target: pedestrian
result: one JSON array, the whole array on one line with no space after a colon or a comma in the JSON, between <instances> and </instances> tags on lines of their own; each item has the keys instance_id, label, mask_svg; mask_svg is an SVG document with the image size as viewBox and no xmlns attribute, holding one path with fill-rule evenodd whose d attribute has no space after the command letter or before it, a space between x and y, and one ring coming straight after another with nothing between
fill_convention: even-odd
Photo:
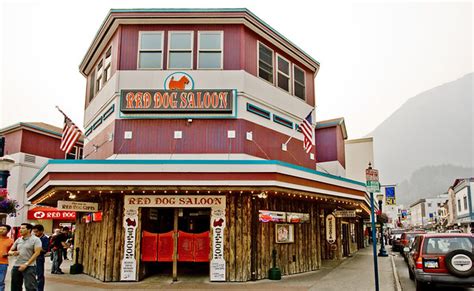
<instances>
[{"instance_id":1,"label":"pedestrian","mask_svg":"<svg viewBox=\"0 0 474 291\"><path fill-rule=\"evenodd\" d=\"M67 227L63 227L62 232L57 235L54 237L53 242L53 261L51 273L54 274L64 274L61 269L60 267L62 263L63 259L63 250L68 247L67 241L68 237L69 228Z\"/></svg>"},{"instance_id":2,"label":"pedestrian","mask_svg":"<svg viewBox=\"0 0 474 291\"><path fill-rule=\"evenodd\" d=\"M0 291L4 291L5 289L5 280L7 272L9 262L8 259L8 252L12 246L13 244L13 239L9 238L7 235L9 232L12 226L4 224L0 224L0 279Z\"/></svg>"},{"instance_id":3,"label":"pedestrian","mask_svg":"<svg viewBox=\"0 0 474 291\"><path fill-rule=\"evenodd\" d=\"M33 231L34 235L40 239L42 244L42 249L40 254L37 258L36 263L36 267L38 286L38 291L42 291L44 290L45 280L44 272L45 260L45 255L48 251L49 247L49 237L44 234L44 229L43 225L39 224L33 226Z\"/></svg>"},{"instance_id":4,"label":"pedestrian","mask_svg":"<svg viewBox=\"0 0 474 291\"><path fill-rule=\"evenodd\" d=\"M53 252L54 240L56 236L60 234L60 230L59 228L55 228L53 233L50 237L49 245L50 257L51 263L53 260Z\"/></svg>"},{"instance_id":5,"label":"pedestrian","mask_svg":"<svg viewBox=\"0 0 474 291\"><path fill-rule=\"evenodd\" d=\"M22 291L22 286L24 282L26 291L36 291L38 286L36 276L36 258L40 255L42 248L41 240L32 234L32 225L28 223L22 223L19 231L21 236L14 243L8 254L8 255L17 257L12 270L11 291Z\"/></svg>"}]
</instances>

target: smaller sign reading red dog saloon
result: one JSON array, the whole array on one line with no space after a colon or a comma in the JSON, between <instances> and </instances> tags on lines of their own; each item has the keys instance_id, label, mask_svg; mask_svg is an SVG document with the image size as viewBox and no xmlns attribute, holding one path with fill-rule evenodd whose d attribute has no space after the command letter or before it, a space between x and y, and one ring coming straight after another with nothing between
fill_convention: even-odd
<instances>
[{"instance_id":1,"label":"smaller sign reading red dog saloon","mask_svg":"<svg viewBox=\"0 0 474 291\"><path fill-rule=\"evenodd\" d=\"M165 112L169 113L188 112L196 112L200 113L207 112L232 112L233 102L234 102L235 90L222 90L218 89L210 90L155 90L144 89L142 90L121 90L121 111L126 113L153 112Z\"/></svg>"}]
</instances>

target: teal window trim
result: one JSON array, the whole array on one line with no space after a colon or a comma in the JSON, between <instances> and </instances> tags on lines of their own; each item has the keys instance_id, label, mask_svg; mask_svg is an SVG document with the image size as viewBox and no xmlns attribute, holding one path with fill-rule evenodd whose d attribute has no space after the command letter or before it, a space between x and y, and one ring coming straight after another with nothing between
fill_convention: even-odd
<instances>
[{"instance_id":1,"label":"teal window trim","mask_svg":"<svg viewBox=\"0 0 474 291\"><path fill-rule=\"evenodd\" d=\"M271 114L270 112L252 104L248 103L247 104L247 111L260 116L269 120L271 119Z\"/></svg>"},{"instance_id":2,"label":"teal window trim","mask_svg":"<svg viewBox=\"0 0 474 291\"><path fill-rule=\"evenodd\" d=\"M101 116L92 126L92 129L95 129L101 125L103 121Z\"/></svg>"},{"instance_id":3,"label":"teal window trim","mask_svg":"<svg viewBox=\"0 0 474 291\"><path fill-rule=\"evenodd\" d=\"M86 135L84 136L88 136L92 133L93 129L91 126L89 129L88 128L84 134Z\"/></svg>"},{"instance_id":4,"label":"teal window trim","mask_svg":"<svg viewBox=\"0 0 474 291\"><path fill-rule=\"evenodd\" d=\"M115 105L113 105L102 115L102 119L104 120L108 118L108 117L112 115L112 114L115 110Z\"/></svg>"},{"instance_id":5,"label":"teal window trim","mask_svg":"<svg viewBox=\"0 0 474 291\"><path fill-rule=\"evenodd\" d=\"M286 119L274 114L273 116L273 120L274 122L289 128L292 129L293 129L293 122L290 121Z\"/></svg>"}]
</instances>

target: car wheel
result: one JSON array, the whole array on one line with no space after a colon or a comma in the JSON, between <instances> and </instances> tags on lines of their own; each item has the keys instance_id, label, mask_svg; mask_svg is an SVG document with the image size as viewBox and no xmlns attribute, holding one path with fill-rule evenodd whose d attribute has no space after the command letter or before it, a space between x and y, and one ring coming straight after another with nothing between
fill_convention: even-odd
<instances>
[{"instance_id":1,"label":"car wheel","mask_svg":"<svg viewBox=\"0 0 474 291\"><path fill-rule=\"evenodd\" d=\"M448 271L455 276L465 278L463 277L467 277L474 276L474 269L473 267L474 257L473 253L469 252L470 251L459 249L461 250L455 250L446 254L445 260Z\"/></svg>"},{"instance_id":2,"label":"car wheel","mask_svg":"<svg viewBox=\"0 0 474 291\"><path fill-rule=\"evenodd\" d=\"M412 280L416 279L415 278L414 274L413 273L410 268L408 268L409 278Z\"/></svg>"}]
</instances>

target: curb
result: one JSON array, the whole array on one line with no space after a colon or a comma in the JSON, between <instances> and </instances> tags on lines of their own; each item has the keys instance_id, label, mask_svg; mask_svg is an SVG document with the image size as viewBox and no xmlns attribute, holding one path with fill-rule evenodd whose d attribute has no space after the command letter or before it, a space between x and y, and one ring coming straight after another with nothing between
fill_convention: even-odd
<instances>
[{"instance_id":1,"label":"curb","mask_svg":"<svg viewBox=\"0 0 474 291\"><path fill-rule=\"evenodd\" d=\"M397 270L395 264L394 260L393 255L390 255L391 263L394 277L395 283L395 290L398 291L402 291L402 289L399 278Z\"/></svg>"}]
</instances>

